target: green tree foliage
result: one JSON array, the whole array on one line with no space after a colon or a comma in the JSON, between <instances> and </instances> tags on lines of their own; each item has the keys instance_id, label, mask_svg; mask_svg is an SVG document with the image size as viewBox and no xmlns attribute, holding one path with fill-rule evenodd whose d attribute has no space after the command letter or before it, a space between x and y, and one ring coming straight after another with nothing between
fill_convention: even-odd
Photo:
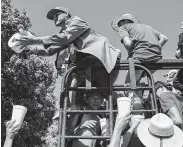
<instances>
[{"instance_id":1,"label":"green tree foliage","mask_svg":"<svg viewBox=\"0 0 183 147\"><path fill-rule=\"evenodd\" d=\"M10 0L2 0L1 3L1 40L2 38L1 47L1 57L2 67L4 64L4 62L9 61L10 57L15 53L9 48L7 43L11 36L15 33L17 29L17 25L19 24L23 24L26 29L30 28L31 26L30 18L26 15L26 11L24 10L21 12L16 9L13 9L10 2L12 1Z\"/></svg>"},{"instance_id":2,"label":"green tree foliage","mask_svg":"<svg viewBox=\"0 0 183 147\"><path fill-rule=\"evenodd\" d=\"M47 135L47 129L52 123L52 119L55 109L55 97L53 93L55 82L55 74L53 66L48 60L34 55L23 54L17 55L8 47L7 43L9 38L16 32L16 28L18 24L23 24L28 29L31 25L30 20L26 14L26 11L21 12L16 9L12 8L10 0L2 0L2 11L1 15L2 21L2 42L1 51L2 55L1 80L1 104L2 108L1 115L1 130L2 128L1 139L3 145L5 137L5 122L11 119L12 108L12 104L17 105L23 105L28 108L28 111L25 118L25 122L23 127L15 137L13 145L16 147L41 147L45 144L48 137L43 137Z\"/></svg>"}]
</instances>

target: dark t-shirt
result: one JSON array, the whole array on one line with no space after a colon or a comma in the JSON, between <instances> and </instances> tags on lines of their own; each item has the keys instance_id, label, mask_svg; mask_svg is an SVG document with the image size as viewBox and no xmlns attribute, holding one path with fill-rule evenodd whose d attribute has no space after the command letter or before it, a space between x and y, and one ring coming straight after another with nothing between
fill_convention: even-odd
<instances>
[{"instance_id":1,"label":"dark t-shirt","mask_svg":"<svg viewBox=\"0 0 183 147\"><path fill-rule=\"evenodd\" d=\"M120 33L122 44L123 42L123 38L125 37L129 37L133 43L133 50L130 52L128 52L129 56L129 57L137 59L145 62L146 61L148 62L157 61L162 58L161 49L159 42L159 36L162 34L151 27L147 25L143 24L135 23L129 23L124 25L119 28L119 35Z\"/></svg>"},{"instance_id":2,"label":"dark t-shirt","mask_svg":"<svg viewBox=\"0 0 183 147\"><path fill-rule=\"evenodd\" d=\"M181 32L179 34L179 40L178 45L179 45L183 46L183 29L181 29Z\"/></svg>"},{"instance_id":3,"label":"dark t-shirt","mask_svg":"<svg viewBox=\"0 0 183 147\"><path fill-rule=\"evenodd\" d=\"M181 102L180 104L180 102L177 98L175 94L172 92L165 92L161 94L159 99L160 101L161 107L163 111L164 113L165 111L165 113L173 107L175 106L177 108L182 119L183 121L183 107Z\"/></svg>"},{"instance_id":4,"label":"dark t-shirt","mask_svg":"<svg viewBox=\"0 0 183 147\"><path fill-rule=\"evenodd\" d=\"M181 91L183 94L183 69L180 69L178 74L174 82L173 81L173 86L177 89Z\"/></svg>"}]
</instances>

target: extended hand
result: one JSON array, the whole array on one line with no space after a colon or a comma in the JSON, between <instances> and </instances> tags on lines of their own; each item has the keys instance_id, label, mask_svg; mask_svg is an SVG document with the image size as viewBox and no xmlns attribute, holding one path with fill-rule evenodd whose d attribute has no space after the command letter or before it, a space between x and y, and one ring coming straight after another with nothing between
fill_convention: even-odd
<instances>
[{"instance_id":1,"label":"extended hand","mask_svg":"<svg viewBox=\"0 0 183 147\"><path fill-rule=\"evenodd\" d=\"M37 37L32 35L30 36L21 36L20 39L17 40L25 43L26 44L30 44L28 45L33 44L39 44L40 43L40 39Z\"/></svg>"},{"instance_id":2,"label":"extended hand","mask_svg":"<svg viewBox=\"0 0 183 147\"><path fill-rule=\"evenodd\" d=\"M86 121L79 127L82 128L86 128L84 127L89 128L94 128L96 126L97 122L96 120L88 120L90 121Z\"/></svg>"},{"instance_id":3,"label":"extended hand","mask_svg":"<svg viewBox=\"0 0 183 147\"><path fill-rule=\"evenodd\" d=\"M8 121L6 124L6 138L9 139L13 139L16 133L18 133L18 131L20 128L21 127L17 124L14 123L17 121L13 120L10 120L12 121Z\"/></svg>"},{"instance_id":4,"label":"extended hand","mask_svg":"<svg viewBox=\"0 0 183 147\"><path fill-rule=\"evenodd\" d=\"M141 121L141 119L136 119L132 118L131 121L131 127L134 131L140 123Z\"/></svg>"},{"instance_id":5,"label":"extended hand","mask_svg":"<svg viewBox=\"0 0 183 147\"><path fill-rule=\"evenodd\" d=\"M120 131L124 130L127 125L130 121L131 116L129 112L128 115L127 113L124 117L120 116L117 116L116 120L115 127L118 127L116 128L120 130L118 131Z\"/></svg>"}]
</instances>

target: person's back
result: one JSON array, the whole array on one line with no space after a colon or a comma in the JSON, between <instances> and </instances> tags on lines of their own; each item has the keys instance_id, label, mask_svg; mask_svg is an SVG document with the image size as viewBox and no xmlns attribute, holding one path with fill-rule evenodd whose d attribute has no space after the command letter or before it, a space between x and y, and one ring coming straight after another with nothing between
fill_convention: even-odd
<instances>
[{"instance_id":1,"label":"person's back","mask_svg":"<svg viewBox=\"0 0 183 147\"><path fill-rule=\"evenodd\" d=\"M159 43L159 36L162 34L155 30L151 27L147 25L138 23L128 23L126 24L125 24L119 28L119 33L121 37L121 41L127 34L126 35L126 30L128 30L129 36L131 40L133 43L133 48L131 52L129 52L129 57L137 58L138 59L143 61L144 60L149 61L151 60L156 61L162 58L161 49L161 47Z\"/></svg>"}]
</instances>

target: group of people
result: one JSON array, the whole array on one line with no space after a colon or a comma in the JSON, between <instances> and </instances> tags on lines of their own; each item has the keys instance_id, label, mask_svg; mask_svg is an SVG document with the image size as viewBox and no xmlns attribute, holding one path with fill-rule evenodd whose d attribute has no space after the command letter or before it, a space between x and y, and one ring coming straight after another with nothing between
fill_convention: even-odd
<instances>
[{"instance_id":1,"label":"group of people","mask_svg":"<svg viewBox=\"0 0 183 147\"><path fill-rule=\"evenodd\" d=\"M68 8L60 6L50 10L47 14L47 18L54 21L55 25L61 28L60 32L51 36L37 37L33 35L22 35L17 40L24 44L31 45L37 44L47 46L46 49L33 48L28 52L44 56L50 56L54 54L57 54L56 66L57 70L63 72L63 65L67 57L70 67L76 64L76 70L74 71L70 80L71 87L76 87L84 79L86 79L90 76L84 71L93 63L100 63L104 67L102 71L95 71L92 78L97 86L104 86L104 81L110 73L113 75L112 79L112 83L114 83L118 74L114 69L116 62L122 57L120 50L115 48L109 41L107 38L97 33L82 19L76 16L72 16ZM155 85L156 94L162 110L162 113L156 114L150 119L146 119L141 122L131 118L130 114L123 117L117 117L113 133L109 145L110 147L127 146L134 131L137 127L137 133L141 142L141 146L151 147L154 146L165 147L167 144L172 147L182 147L183 143L181 139L183 132L178 127L182 128L183 120L182 112L183 114L183 92L182 88L183 82L181 75L182 69L177 72L177 76L172 83L157 81ZM130 14L125 14L111 22L112 28L119 33L121 41L128 53L128 59L131 58L144 62L156 62L162 58L162 48L168 39L167 37L150 26L143 24L134 16ZM102 134L100 120L106 116L93 113L91 114L78 114L69 116L67 122L67 131L68 135L93 136ZM84 96L84 104L78 109L89 110L99 110L105 98L106 97L99 92L91 92L87 92ZM91 139L77 139L73 140L68 140L66 145L69 147L98 147L104 145L99 140ZM182 34L180 32L177 53L177 58L183 58L183 43ZM69 107L75 108L77 92L73 91L69 91ZM137 84L140 84L140 80L145 76L145 72L142 70L136 70L136 76ZM124 135L122 132L130 122L129 131L128 129ZM125 83L126 84L130 83L129 73L127 75ZM12 128L13 122L7 124L7 130ZM4 147L9 147L12 145L6 141ZM17 132L16 126L12 132ZM174 145L171 141L177 142ZM138 98L138 93L134 93ZM156 71L150 71L153 73ZM123 134L121 138L121 133Z\"/></svg>"}]
</instances>

